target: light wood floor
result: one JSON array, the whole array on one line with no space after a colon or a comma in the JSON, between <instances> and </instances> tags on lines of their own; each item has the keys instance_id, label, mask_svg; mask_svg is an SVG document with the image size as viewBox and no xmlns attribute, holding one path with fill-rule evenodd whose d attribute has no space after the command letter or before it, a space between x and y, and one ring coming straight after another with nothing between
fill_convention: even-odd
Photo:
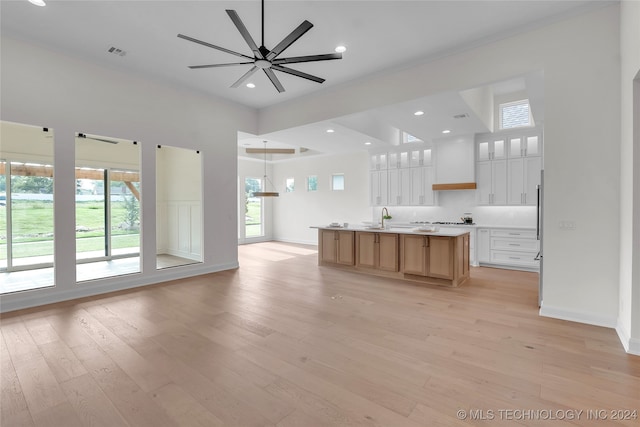
<instances>
[{"instance_id":1,"label":"light wood floor","mask_svg":"<svg viewBox=\"0 0 640 427\"><path fill-rule=\"evenodd\" d=\"M640 420L612 421L613 410L640 410L640 357L625 354L614 330L539 317L537 313L537 274L475 267L470 282L458 289L423 286L316 266L316 248L278 243L240 246L240 269L4 315L1 326L2 426L38 425L47 426L263 426L268 425L309 427L326 425L359 426L524 425L640 425ZM575 410L591 410L608 420L593 420ZM459 420L459 410L470 411L479 420Z\"/></svg>"}]
</instances>

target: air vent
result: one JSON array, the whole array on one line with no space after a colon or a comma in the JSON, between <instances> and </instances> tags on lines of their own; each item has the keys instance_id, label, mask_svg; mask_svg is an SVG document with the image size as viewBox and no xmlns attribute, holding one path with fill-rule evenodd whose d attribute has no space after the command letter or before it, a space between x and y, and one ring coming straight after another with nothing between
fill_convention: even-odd
<instances>
[{"instance_id":1,"label":"air vent","mask_svg":"<svg viewBox=\"0 0 640 427\"><path fill-rule=\"evenodd\" d=\"M462 114L458 114L453 116L454 119L461 119L469 117L470 116L466 113Z\"/></svg>"},{"instance_id":2,"label":"air vent","mask_svg":"<svg viewBox=\"0 0 640 427\"><path fill-rule=\"evenodd\" d=\"M121 56L125 56L127 53L127 52L119 48L114 47L110 47L107 52L123 57Z\"/></svg>"}]
</instances>

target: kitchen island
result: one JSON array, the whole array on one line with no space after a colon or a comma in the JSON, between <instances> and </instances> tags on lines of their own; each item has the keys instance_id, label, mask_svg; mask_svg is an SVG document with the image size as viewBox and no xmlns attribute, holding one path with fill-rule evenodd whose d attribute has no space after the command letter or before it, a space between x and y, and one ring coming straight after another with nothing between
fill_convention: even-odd
<instances>
[{"instance_id":1,"label":"kitchen island","mask_svg":"<svg viewBox=\"0 0 640 427\"><path fill-rule=\"evenodd\" d=\"M336 267L369 274L437 285L456 287L465 282L469 277L469 231L464 229L448 228L431 231L422 231L418 228L410 229L402 228L350 227L316 226L318 230L318 265Z\"/></svg>"}]
</instances>

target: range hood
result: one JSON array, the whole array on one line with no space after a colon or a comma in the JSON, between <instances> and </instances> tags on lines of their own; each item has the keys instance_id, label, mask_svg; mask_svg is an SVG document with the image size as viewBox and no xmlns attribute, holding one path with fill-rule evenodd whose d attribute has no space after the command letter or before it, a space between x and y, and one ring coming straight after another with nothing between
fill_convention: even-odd
<instances>
[{"instance_id":1,"label":"range hood","mask_svg":"<svg viewBox=\"0 0 640 427\"><path fill-rule=\"evenodd\" d=\"M474 141L474 135L465 135L450 138L442 139L436 142L436 171L435 182L432 186L433 191L470 190L475 190L477 187L475 180L475 164Z\"/></svg>"}]
</instances>

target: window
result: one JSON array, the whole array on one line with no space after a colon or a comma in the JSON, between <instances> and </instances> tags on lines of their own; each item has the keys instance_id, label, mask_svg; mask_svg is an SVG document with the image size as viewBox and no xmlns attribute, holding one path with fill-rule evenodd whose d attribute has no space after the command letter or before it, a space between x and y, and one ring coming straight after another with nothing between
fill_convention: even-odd
<instances>
[{"instance_id":1,"label":"window","mask_svg":"<svg viewBox=\"0 0 640 427\"><path fill-rule=\"evenodd\" d=\"M253 178L247 177L245 180L245 232L245 238L260 237L264 235L263 222L263 206L261 197L253 197L253 193L257 191L261 191L263 182L261 178Z\"/></svg>"},{"instance_id":2,"label":"window","mask_svg":"<svg viewBox=\"0 0 640 427\"><path fill-rule=\"evenodd\" d=\"M317 177L316 175L312 175L307 177L307 191L317 191Z\"/></svg>"},{"instance_id":3,"label":"window","mask_svg":"<svg viewBox=\"0 0 640 427\"><path fill-rule=\"evenodd\" d=\"M423 141L415 136L405 132L402 133L403 138L402 139L402 143L418 143L423 142Z\"/></svg>"},{"instance_id":4,"label":"window","mask_svg":"<svg viewBox=\"0 0 640 427\"><path fill-rule=\"evenodd\" d=\"M286 178L285 185L285 192L293 192L295 187L295 183L294 178Z\"/></svg>"},{"instance_id":5,"label":"window","mask_svg":"<svg viewBox=\"0 0 640 427\"><path fill-rule=\"evenodd\" d=\"M508 129L512 128L534 126L528 99L506 103L499 105L499 123L501 129Z\"/></svg>"},{"instance_id":6,"label":"window","mask_svg":"<svg viewBox=\"0 0 640 427\"><path fill-rule=\"evenodd\" d=\"M344 180L344 174L333 174L332 177L332 190L336 191L340 191L344 190L345 181Z\"/></svg>"}]
</instances>

